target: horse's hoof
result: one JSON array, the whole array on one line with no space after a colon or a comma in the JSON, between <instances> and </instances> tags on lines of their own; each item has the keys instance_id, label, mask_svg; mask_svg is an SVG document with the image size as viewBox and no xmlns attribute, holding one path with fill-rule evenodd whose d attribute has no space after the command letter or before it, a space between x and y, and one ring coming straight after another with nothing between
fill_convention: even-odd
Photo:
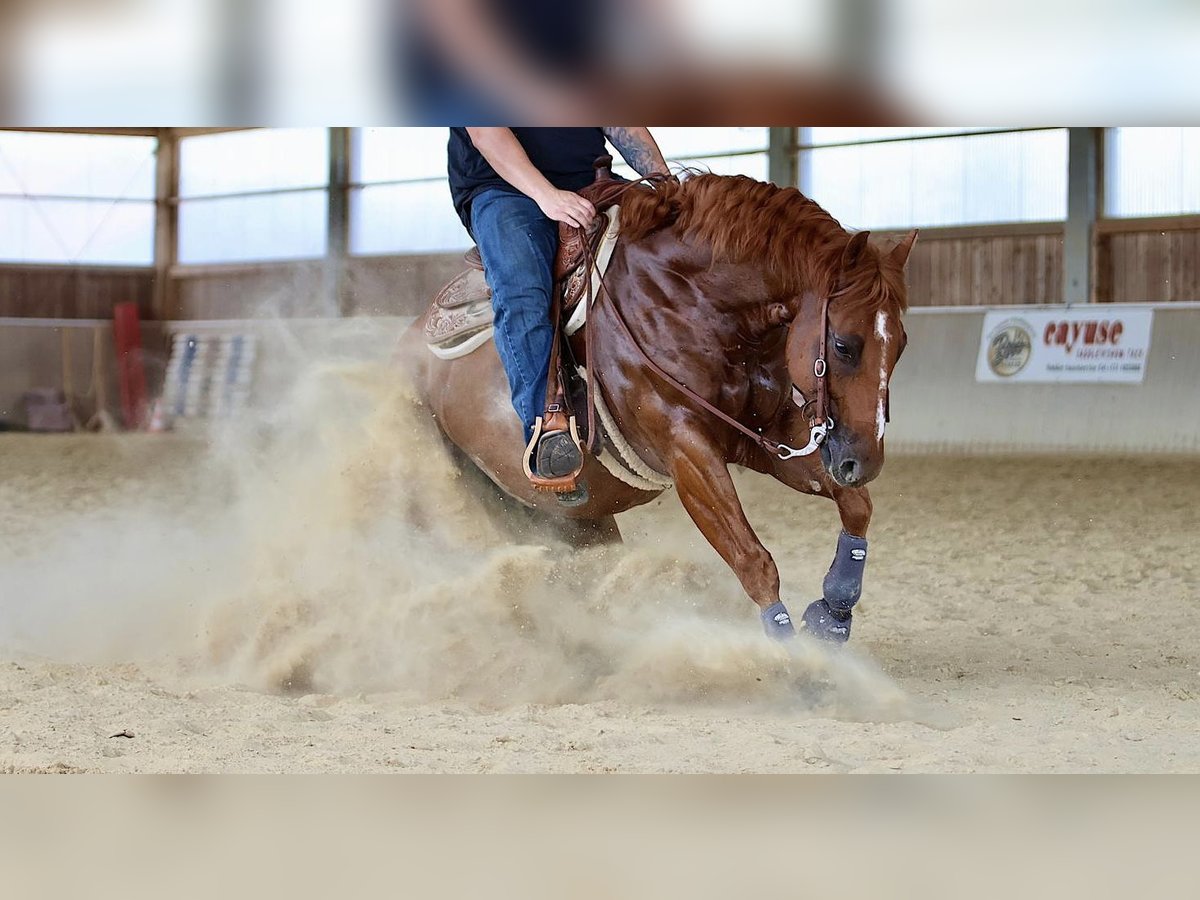
<instances>
[{"instance_id":1,"label":"horse's hoof","mask_svg":"<svg viewBox=\"0 0 1200 900\"><path fill-rule=\"evenodd\" d=\"M842 617L832 611L825 599L819 599L808 606L803 615L803 624L809 634L819 639L835 643L845 643L850 635L852 615L848 612Z\"/></svg>"},{"instance_id":2,"label":"horse's hoof","mask_svg":"<svg viewBox=\"0 0 1200 900\"><path fill-rule=\"evenodd\" d=\"M789 640L795 636L795 629L790 616L785 606L780 600L760 613L764 629L768 637L781 641Z\"/></svg>"}]
</instances>

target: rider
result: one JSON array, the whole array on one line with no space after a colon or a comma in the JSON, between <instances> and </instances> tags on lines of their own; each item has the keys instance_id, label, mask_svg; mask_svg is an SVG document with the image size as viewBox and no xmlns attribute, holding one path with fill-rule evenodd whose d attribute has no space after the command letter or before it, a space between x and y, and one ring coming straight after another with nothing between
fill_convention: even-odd
<instances>
[{"instance_id":1,"label":"rider","mask_svg":"<svg viewBox=\"0 0 1200 900\"><path fill-rule=\"evenodd\" d=\"M553 333L549 315L553 285L553 266L558 244L558 222L586 228L596 214L593 205L575 192L593 180L593 162L605 153L606 137L639 175L668 174L667 165L650 131L643 127L571 128L470 127L449 129L449 180L455 208L478 247L492 295L495 343L510 384L512 403L524 426L526 447L531 440L536 418L543 413ZM568 435L560 432L542 436L534 456L538 475L550 477L569 474L581 464L579 451Z\"/></svg>"}]
</instances>

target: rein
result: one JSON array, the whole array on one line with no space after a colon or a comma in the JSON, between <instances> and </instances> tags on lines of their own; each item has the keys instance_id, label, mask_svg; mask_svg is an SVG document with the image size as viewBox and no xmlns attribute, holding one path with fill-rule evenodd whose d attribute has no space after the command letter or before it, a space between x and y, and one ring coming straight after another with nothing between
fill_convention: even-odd
<instances>
[{"instance_id":1,"label":"rein","mask_svg":"<svg viewBox=\"0 0 1200 900\"><path fill-rule=\"evenodd\" d=\"M753 441L758 446L782 460L809 455L817 450L836 424L828 413L827 374L828 314L829 296L823 297L821 309L821 339L818 357L814 363L813 373L817 383L817 391L815 417L809 419L810 437L807 446L797 449L772 440L740 423L676 379L657 364L642 347L633 334L603 275L598 272L599 294L594 295L591 277L587 279L586 307L589 319L593 308L606 294L609 298L609 304L622 331L650 369L668 384L711 414ZM585 333L586 373L591 388L588 392L588 444L595 440L595 405L593 392L601 389L591 370L593 356L591 336L596 327L593 321ZM669 176L651 175L625 185L616 196L641 183L657 183ZM585 237L584 246L589 271L596 271L594 255ZM805 396L793 382L793 392Z\"/></svg>"}]
</instances>

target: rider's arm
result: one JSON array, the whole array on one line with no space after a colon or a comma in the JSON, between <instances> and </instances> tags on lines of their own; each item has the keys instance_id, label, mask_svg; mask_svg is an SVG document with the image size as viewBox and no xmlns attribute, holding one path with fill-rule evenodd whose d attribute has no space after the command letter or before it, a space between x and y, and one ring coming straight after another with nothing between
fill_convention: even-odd
<instances>
[{"instance_id":1,"label":"rider's arm","mask_svg":"<svg viewBox=\"0 0 1200 900\"><path fill-rule=\"evenodd\" d=\"M669 175L667 164L654 138L647 127L604 127L605 135L629 165L643 176L658 174Z\"/></svg>"},{"instance_id":2,"label":"rider's arm","mask_svg":"<svg viewBox=\"0 0 1200 900\"><path fill-rule=\"evenodd\" d=\"M587 226L596 212L591 203L574 192L559 190L535 167L511 130L506 127L468 127L467 131L473 144L502 178L537 203L540 209L553 220L579 226Z\"/></svg>"}]
</instances>

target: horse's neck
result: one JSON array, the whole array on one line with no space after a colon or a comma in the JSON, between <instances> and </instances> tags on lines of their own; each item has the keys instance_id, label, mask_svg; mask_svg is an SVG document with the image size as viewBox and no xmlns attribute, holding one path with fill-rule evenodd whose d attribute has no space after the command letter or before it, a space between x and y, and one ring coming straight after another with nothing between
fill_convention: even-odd
<instances>
[{"instance_id":1,"label":"horse's neck","mask_svg":"<svg viewBox=\"0 0 1200 900\"><path fill-rule=\"evenodd\" d=\"M665 315L687 320L689 329L696 333L716 334L746 332L760 307L764 305L771 289L761 269L720 263L714 264L709 249L684 243L668 232L659 232L625 247L627 282L620 291L622 307L637 318L660 319Z\"/></svg>"},{"instance_id":2,"label":"horse's neck","mask_svg":"<svg viewBox=\"0 0 1200 900\"><path fill-rule=\"evenodd\" d=\"M736 389L740 381L748 398L756 382L761 387L768 375L785 371L786 328L772 327L768 321L771 287L761 269L749 266L713 265L709 251L654 237L625 247L612 283L613 299L642 353L659 362L668 361L667 368L694 387Z\"/></svg>"},{"instance_id":3,"label":"horse's neck","mask_svg":"<svg viewBox=\"0 0 1200 900\"><path fill-rule=\"evenodd\" d=\"M762 308L763 276L729 271L729 267L713 267L708 256L657 252L655 247L622 246L610 272L611 308L600 310L604 319L603 346L594 361L597 380L605 385L605 399L626 440L652 454L641 458L649 465L665 473L678 433L669 423L676 402L673 391L664 395L663 377L650 374L658 366L666 376L749 427L766 427L777 411L786 373L786 329L777 327L766 333L752 325L754 307ZM745 448L739 442L728 461L746 465ZM643 371L644 377L632 377L633 366ZM588 328L602 327L597 319Z\"/></svg>"}]
</instances>

